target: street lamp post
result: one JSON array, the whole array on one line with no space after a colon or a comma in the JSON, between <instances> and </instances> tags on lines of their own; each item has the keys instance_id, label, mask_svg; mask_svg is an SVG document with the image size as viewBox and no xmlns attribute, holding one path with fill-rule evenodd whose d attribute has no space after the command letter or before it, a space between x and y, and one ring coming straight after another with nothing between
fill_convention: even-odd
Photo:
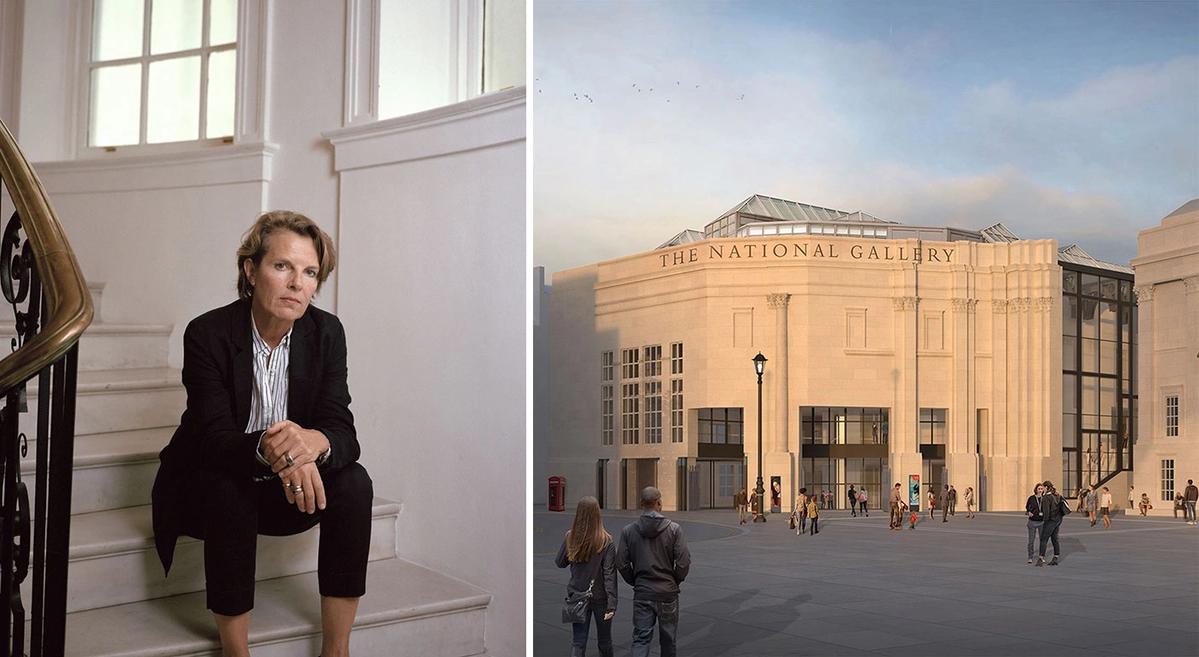
<instances>
[{"instance_id":1,"label":"street lamp post","mask_svg":"<svg viewBox=\"0 0 1199 657\"><path fill-rule=\"evenodd\" d=\"M765 522L764 505L763 459L762 438L762 378L764 371L764 366L767 360L760 351L753 359L755 372L757 376L758 398L757 430L758 436L758 467L755 494L756 492L757 508L752 522Z\"/></svg>"}]
</instances>

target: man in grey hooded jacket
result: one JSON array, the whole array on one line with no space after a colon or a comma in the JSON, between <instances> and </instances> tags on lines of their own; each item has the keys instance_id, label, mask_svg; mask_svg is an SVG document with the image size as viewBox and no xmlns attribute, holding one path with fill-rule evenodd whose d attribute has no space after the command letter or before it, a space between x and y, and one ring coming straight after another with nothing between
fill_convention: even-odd
<instances>
[{"instance_id":1,"label":"man in grey hooded jacket","mask_svg":"<svg viewBox=\"0 0 1199 657\"><path fill-rule=\"evenodd\" d=\"M642 514L637 521L626 526L622 531L617 550L617 567L624 580L634 588L633 605L633 637L631 653L633 657L648 657L652 640L654 624L658 624L661 657L674 657L676 653L679 584L687 577L690 565L690 555L680 526L661 514L661 492L653 486L642 489L640 503Z\"/></svg>"}]
</instances>

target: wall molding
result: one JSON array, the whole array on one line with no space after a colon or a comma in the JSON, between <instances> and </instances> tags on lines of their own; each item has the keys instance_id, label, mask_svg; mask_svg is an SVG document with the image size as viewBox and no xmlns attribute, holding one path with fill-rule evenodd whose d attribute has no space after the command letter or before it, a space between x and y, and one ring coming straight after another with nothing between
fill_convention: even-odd
<instances>
[{"instance_id":1,"label":"wall molding","mask_svg":"<svg viewBox=\"0 0 1199 657\"><path fill-rule=\"evenodd\" d=\"M268 183L271 178L273 158L279 146L269 143L215 146L204 150L146 155L134 155L35 163L33 167L51 194L105 193L208 186L254 182Z\"/></svg>"},{"instance_id":2,"label":"wall molding","mask_svg":"<svg viewBox=\"0 0 1199 657\"><path fill-rule=\"evenodd\" d=\"M526 94L523 86L481 96L457 103L387 120L335 129L321 133L334 148L334 167L337 172L436 157L524 140Z\"/></svg>"}]
</instances>

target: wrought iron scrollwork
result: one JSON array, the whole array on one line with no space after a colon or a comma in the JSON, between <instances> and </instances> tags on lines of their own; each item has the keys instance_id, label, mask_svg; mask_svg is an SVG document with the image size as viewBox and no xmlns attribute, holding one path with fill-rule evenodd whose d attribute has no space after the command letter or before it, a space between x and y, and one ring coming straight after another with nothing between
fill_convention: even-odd
<instances>
[{"instance_id":1,"label":"wrought iron scrollwork","mask_svg":"<svg viewBox=\"0 0 1199 657\"><path fill-rule=\"evenodd\" d=\"M37 333L39 328L40 294L40 283L35 265L31 242L23 238L20 216L14 212L6 226L0 242L0 287L5 299L13 308L15 320L16 335L12 339L10 348L14 351ZM20 304L26 304L26 308L22 311Z\"/></svg>"}]
</instances>

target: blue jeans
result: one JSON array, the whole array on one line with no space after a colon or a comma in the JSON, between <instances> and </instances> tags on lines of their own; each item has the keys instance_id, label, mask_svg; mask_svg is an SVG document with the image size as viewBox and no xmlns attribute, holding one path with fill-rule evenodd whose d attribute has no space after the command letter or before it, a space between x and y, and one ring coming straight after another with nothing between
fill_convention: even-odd
<instances>
[{"instance_id":1,"label":"blue jeans","mask_svg":"<svg viewBox=\"0 0 1199 657\"><path fill-rule=\"evenodd\" d=\"M1036 540L1038 531L1040 531L1043 525L1043 521L1036 521L1030 520L1027 522L1028 536L1027 551L1028 559L1032 559L1035 555L1034 542Z\"/></svg>"},{"instance_id":2,"label":"blue jeans","mask_svg":"<svg viewBox=\"0 0 1199 657\"><path fill-rule=\"evenodd\" d=\"M649 657L655 621L658 625L661 657L675 657L679 602L677 598L672 601L664 602L645 600L633 600L633 637L631 649L631 657Z\"/></svg>"},{"instance_id":3,"label":"blue jeans","mask_svg":"<svg viewBox=\"0 0 1199 657\"><path fill-rule=\"evenodd\" d=\"M613 653L613 648L611 630L612 620L604 620L605 610L589 607L587 621L582 623L572 623L572 646L581 655L586 647L588 639L591 619L594 618L597 631L597 641L599 653L603 657L611 657Z\"/></svg>"},{"instance_id":4,"label":"blue jeans","mask_svg":"<svg viewBox=\"0 0 1199 657\"><path fill-rule=\"evenodd\" d=\"M1187 521L1196 521L1196 501L1185 501L1185 515Z\"/></svg>"}]
</instances>

